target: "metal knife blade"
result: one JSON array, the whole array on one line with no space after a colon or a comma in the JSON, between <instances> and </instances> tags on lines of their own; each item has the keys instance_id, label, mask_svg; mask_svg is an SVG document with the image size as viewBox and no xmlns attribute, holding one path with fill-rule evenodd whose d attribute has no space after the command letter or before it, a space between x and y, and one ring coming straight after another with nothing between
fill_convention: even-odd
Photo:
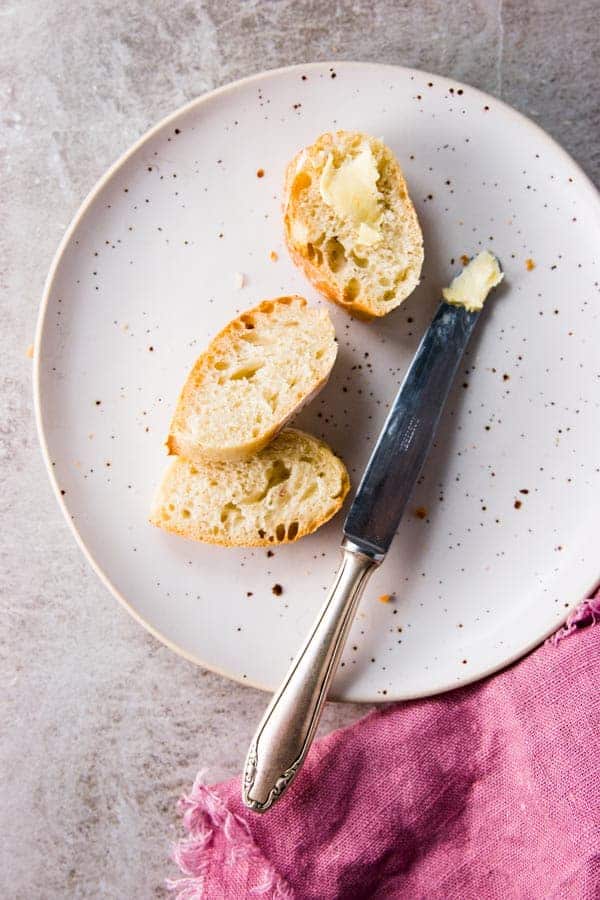
<instances>
[{"instance_id":1,"label":"metal knife blade","mask_svg":"<svg viewBox=\"0 0 600 900\"><path fill-rule=\"evenodd\" d=\"M479 316L479 312L469 312L463 307L442 302L420 344L380 434L344 524L344 534L359 550L377 561L381 561L387 553L431 445L444 406L459 364Z\"/></svg>"}]
</instances>

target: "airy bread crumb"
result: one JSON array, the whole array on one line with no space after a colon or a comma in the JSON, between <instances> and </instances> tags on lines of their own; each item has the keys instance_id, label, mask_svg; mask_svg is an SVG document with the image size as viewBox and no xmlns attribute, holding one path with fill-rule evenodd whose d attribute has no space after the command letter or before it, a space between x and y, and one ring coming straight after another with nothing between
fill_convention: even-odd
<instances>
[{"instance_id":1,"label":"airy bread crumb","mask_svg":"<svg viewBox=\"0 0 600 900\"><path fill-rule=\"evenodd\" d=\"M234 319L214 338L207 349L197 360L183 388L173 417L167 442L170 453L200 462L205 459L222 460L243 459L267 445L293 415L325 385L335 360L337 351L334 328L326 309L309 307L304 298L292 296L265 301Z\"/></svg>"},{"instance_id":2,"label":"airy bread crumb","mask_svg":"<svg viewBox=\"0 0 600 900\"><path fill-rule=\"evenodd\" d=\"M248 459L234 462L193 462L177 457L169 464L153 505L150 521L156 526L194 540L229 546L268 546L292 542L314 531L331 518L341 508L350 486L349 476L343 463L324 442L299 430L288 428L281 432L271 444Z\"/></svg>"}]
</instances>

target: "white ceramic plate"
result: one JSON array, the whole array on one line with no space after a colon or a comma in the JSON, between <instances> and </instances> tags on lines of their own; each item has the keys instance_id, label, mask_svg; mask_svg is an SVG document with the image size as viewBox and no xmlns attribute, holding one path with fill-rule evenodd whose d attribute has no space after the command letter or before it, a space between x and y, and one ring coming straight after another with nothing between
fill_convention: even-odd
<instances>
[{"instance_id":1,"label":"white ceramic plate","mask_svg":"<svg viewBox=\"0 0 600 900\"><path fill-rule=\"evenodd\" d=\"M162 445L178 390L198 352L231 317L262 299L294 291L324 303L291 263L283 246L280 207L284 167L294 152L326 129L357 129L385 137L401 161L423 227L426 256L423 284L403 306L385 319L366 325L330 304L341 348L329 386L299 418L297 424L325 438L346 460L356 486L391 400L446 284L460 265L460 257L488 246L500 256L507 278L489 304L451 396L435 447L388 558L368 586L334 687L335 697L368 702L428 695L477 679L520 656L556 628L598 578L598 527L600 523L598 251L600 208L596 191L575 163L540 129L502 103L469 87L410 69L340 62L295 67L252 77L199 98L152 129L110 170L88 197L65 236L47 279L36 348L36 404L42 443L61 505L85 553L109 588L152 633L192 660L248 684L274 688L309 627L337 566L342 514L313 536L273 553L198 546L147 525L148 506L166 461ZM236 289L236 273L244 273L247 286Z\"/></svg>"}]
</instances>

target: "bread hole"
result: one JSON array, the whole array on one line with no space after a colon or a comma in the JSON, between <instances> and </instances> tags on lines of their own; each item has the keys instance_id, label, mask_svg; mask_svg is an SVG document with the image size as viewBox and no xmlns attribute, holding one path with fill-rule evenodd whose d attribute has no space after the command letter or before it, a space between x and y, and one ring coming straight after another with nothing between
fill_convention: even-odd
<instances>
[{"instance_id":1,"label":"bread hole","mask_svg":"<svg viewBox=\"0 0 600 900\"><path fill-rule=\"evenodd\" d=\"M293 301L293 297L289 296L285 296L278 298L278 300L279 304L289 306Z\"/></svg>"},{"instance_id":2,"label":"bread hole","mask_svg":"<svg viewBox=\"0 0 600 900\"><path fill-rule=\"evenodd\" d=\"M314 495L317 490L317 484L313 483L307 487L300 498L301 502L308 500L312 496Z\"/></svg>"},{"instance_id":3,"label":"bread hole","mask_svg":"<svg viewBox=\"0 0 600 900\"><path fill-rule=\"evenodd\" d=\"M219 527L215 525L212 529L212 533L215 535L219 534L220 529L219 528Z\"/></svg>"},{"instance_id":4,"label":"bread hole","mask_svg":"<svg viewBox=\"0 0 600 900\"><path fill-rule=\"evenodd\" d=\"M168 508L172 513L175 509L175 508L174 504L170 503L168 504Z\"/></svg>"},{"instance_id":5,"label":"bread hole","mask_svg":"<svg viewBox=\"0 0 600 900\"><path fill-rule=\"evenodd\" d=\"M389 302L396 299L396 291L392 289L385 291L382 296L382 301L385 302Z\"/></svg>"},{"instance_id":6,"label":"bread hole","mask_svg":"<svg viewBox=\"0 0 600 900\"><path fill-rule=\"evenodd\" d=\"M322 251L311 242L307 243L307 252L309 260L313 261L318 266L322 265L323 259L323 255Z\"/></svg>"},{"instance_id":7,"label":"bread hole","mask_svg":"<svg viewBox=\"0 0 600 900\"><path fill-rule=\"evenodd\" d=\"M286 531L285 525L281 524L276 525L275 533L277 540L281 542L285 539Z\"/></svg>"},{"instance_id":8,"label":"bread hole","mask_svg":"<svg viewBox=\"0 0 600 900\"><path fill-rule=\"evenodd\" d=\"M276 459L267 471L267 491L271 490L288 479L289 479L292 470L284 464L283 460Z\"/></svg>"},{"instance_id":9,"label":"bread hole","mask_svg":"<svg viewBox=\"0 0 600 900\"><path fill-rule=\"evenodd\" d=\"M246 365L233 372L229 377L230 380L251 380L258 371L263 367L264 363L262 362L254 362Z\"/></svg>"},{"instance_id":10,"label":"bread hole","mask_svg":"<svg viewBox=\"0 0 600 900\"><path fill-rule=\"evenodd\" d=\"M260 428L257 426L253 427L253 428L251 432L251 436L254 438L256 438L260 432Z\"/></svg>"},{"instance_id":11,"label":"bread hole","mask_svg":"<svg viewBox=\"0 0 600 900\"><path fill-rule=\"evenodd\" d=\"M264 539L265 535L265 531L262 529L258 529L258 534L261 539Z\"/></svg>"},{"instance_id":12,"label":"bread hole","mask_svg":"<svg viewBox=\"0 0 600 900\"><path fill-rule=\"evenodd\" d=\"M161 516L162 521L166 521L170 520L171 517L169 513L162 509Z\"/></svg>"},{"instance_id":13,"label":"bread hole","mask_svg":"<svg viewBox=\"0 0 600 900\"><path fill-rule=\"evenodd\" d=\"M323 348L318 350L315 354L315 359L319 360L323 357L325 353L325 349Z\"/></svg>"},{"instance_id":14,"label":"bread hole","mask_svg":"<svg viewBox=\"0 0 600 900\"><path fill-rule=\"evenodd\" d=\"M398 284L406 280L407 277L409 272L409 268L402 270L395 278L393 283Z\"/></svg>"},{"instance_id":15,"label":"bread hole","mask_svg":"<svg viewBox=\"0 0 600 900\"><path fill-rule=\"evenodd\" d=\"M241 335L241 339L247 343L258 344L262 343L260 338L255 331L251 330Z\"/></svg>"},{"instance_id":16,"label":"bread hole","mask_svg":"<svg viewBox=\"0 0 600 900\"><path fill-rule=\"evenodd\" d=\"M229 366L229 362L225 360L217 360L214 365L214 367L217 371L221 371L226 370Z\"/></svg>"},{"instance_id":17,"label":"bread hole","mask_svg":"<svg viewBox=\"0 0 600 900\"><path fill-rule=\"evenodd\" d=\"M300 461L308 464L313 465L315 461L313 457L305 455L300 456Z\"/></svg>"},{"instance_id":18,"label":"bread hole","mask_svg":"<svg viewBox=\"0 0 600 900\"><path fill-rule=\"evenodd\" d=\"M189 470L189 474L192 476L194 476L198 474L198 471L196 467L192 465L190 465Z\"/></svg>"},{"instance_id":19,"label":"bread hole","mask_svg":"<svg viewBox=\"0 0 600 900\"><path fill-rule=\"evenodd\" d=\"M375 154L376 158L376 167L380 177L384 176L388 170L388 163L386 157L379 155L376 150Z\"/></svg>"},{"instance_id":20,"label":"bread hole","mask_svg":"<svg viewBox=\"0 0 600 900\"><path fill-rule=\"evenodd\" d=\"M255 328L255 323L253 318L250 314L246 314L241 316L241 320L244 324L244 325L247 330L251 330Z\"/></svg>"},{"instance_id":21,"label":"bread hole","mask_svg":"<svg viewBox=\"0 0 600 900\"><path fill-rule=\"evenodd\" d=\"M347 259L344 247L338 240L336 237L330 237L325 244L325 251L328 265L331 271L336 273L343 269L347 263Z\"/></svg>"},{"instance_id":22,"label":"bread hole","mask_svg":"<svg viewBox=\"0 0 600 900\"><path fill-rule=\"evenodd\" d=\"M353 302L358 296L360 292L360 282L355 278L351 278L344 287L343 294L343 301L347 303Z\"/></svg>"},{"instance_id":23,"label":"bread hole","mask_svg":"<svg viewBox=\"0 0 600 900\"><path fill-rule=\"evenodd\" d=\"M272 535L270 535L268 539L269 542L273 542L274 540L274 536Z\"/></svg>"},{"instance_id":24,"label":"bread hole","mask_svg":"<svg viewBox=\"0 0 600 900\"><path fill-rule=\"evenodd\" d=\"M289 320L284 323L285 328L286 327L294 327L299 325L299 322L296 320Z\"/></svg>"},{"instance_id":25,"label":"bread hole","mask_svg":"<svg viewBox=\"0 0 600 900\"><path fill-rule=\"evenodd\" d=\"M287 536L289 540L294 540L298 533L299 529L299 525L298 521L294 521L288 526Z\"/></svg>"},{"instance_id":26,"label":"bread hole","mask_svg":"<svg viewBox=\"0 0 600 900\"><path fill-rule=\"evenodd\" d=\"M274 305L272 301L264 301L261 305L261 311L262 311L269 314L273 312L274 310Z\"/></svg>"},{"instance_id":27,"label":"bread hole","mask_svg":"<svg viewBox=\"0 0 600 900\"><path fill-rule=\"evenodd\" d=\"M292 196L296 197L310 186L312 182L311 178L306 171L300 171L293 180L291 188L291 192Z\"/></svg>"},{"instance_id":28,"label":"bread hole","mask_svg":"<svg viewBox=\"0 0 600 900\"><path fill-rule=\"evenodd\" d=\"M265 395L265 399L269 406L272 412L275 412L278 402L279 396L278 392L270 395Z\"/></svg>"},{"instance_id":29,"label":"bread hole","mask_svg":"<svg viewBox=\"0 0 600 900\"><path fill-rule=\"evenodd\" d=\"M188 519L191 517L191 513L189 509L185 508L181 510L181 514L184 519Z\"/></svg>"},{"instance_id":30,"label":"bread hole","mask_svg":"<svg viewBox=\"0 0 600 900\"><path fill-rule=\"evenodd\" d=\"M263 501L269 492L290 478L291 470L281 459L275 459L266 472L266 485L262 490L254 495L248 497L244 503L259 503Z\"/></svg>"},{"instance_id":31,"label":"bread hole","mask_svg":"<svg viewBox=\"0 0 600 900\"><path fill-rule=\"evenodd\" d=\"M359 257L353 250L350 255L354 263L360 268L366 268L368 265L368 259Z\"/></svg>"},{"instance_id":32,"label":"bread hole","mask_svg":"<svg viewBox=\"0 0 600 900\"><path fill-rule=\"evenodd\" d=\"M209 486L212 487L217 487L218 485L218 481L216 480L210 480L209 482Z\"/></svg>"},{"instance_id":33,"label":"bread hole","mask_svg":"<svg viewBox=\"0 0 600 900\"><path fill-rule=\"evenodd\" d=\"M231 502L227 502L223 507L221 511L220 520L223 524L227 523L232 513L239 513L240 509L237 505Z\"/></svg>"}]
</instances>

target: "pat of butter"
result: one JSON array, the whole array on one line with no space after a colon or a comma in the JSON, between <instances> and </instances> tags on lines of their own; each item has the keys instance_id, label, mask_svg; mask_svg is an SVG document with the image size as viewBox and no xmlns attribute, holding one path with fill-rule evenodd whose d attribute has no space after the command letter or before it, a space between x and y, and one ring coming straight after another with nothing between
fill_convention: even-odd
<instances>
[{"instance_id":1,"label":"pat of butter","mask_svg":"<svg viewBox=\"0 0 600 900\"><path fill-rule=\"evenodd\" d=\"M443 289L442 293L445 300L450 304L464 306L468 311L473 312L481 310L490 290L501 282L503 278L503 273L496 258L488 251L483 251L476 256L451 283L449 287Z\"/></svg>"},{"instance_id":2,"label":"pat of butter","mask_svg":"<svg viewBox=\"0 0 600 900\"><path fill-rule=\"evenodd\" d=\"M381 234L379 230L364 222L361 222L358 229L357 245L365 247L371 246L378 242L381 236Z\"/></svg>"},{"instance_id":3,"label":"pat of butter","mask_svg":"<svg viewBox=\"0 0 600 900\"><path fill-rule=\"evenodd\" d=\"M337 169L334 165L333 155L329 153L320 179L319 188L322 199L341 218L350 220L358 231L356 243L371 247L379 238L380 233L377 227L381 216L380 201L381 195L377 187L379 172L369 144L365 143L356 155L343 160Z\"/></svg>"}]
</instances>

